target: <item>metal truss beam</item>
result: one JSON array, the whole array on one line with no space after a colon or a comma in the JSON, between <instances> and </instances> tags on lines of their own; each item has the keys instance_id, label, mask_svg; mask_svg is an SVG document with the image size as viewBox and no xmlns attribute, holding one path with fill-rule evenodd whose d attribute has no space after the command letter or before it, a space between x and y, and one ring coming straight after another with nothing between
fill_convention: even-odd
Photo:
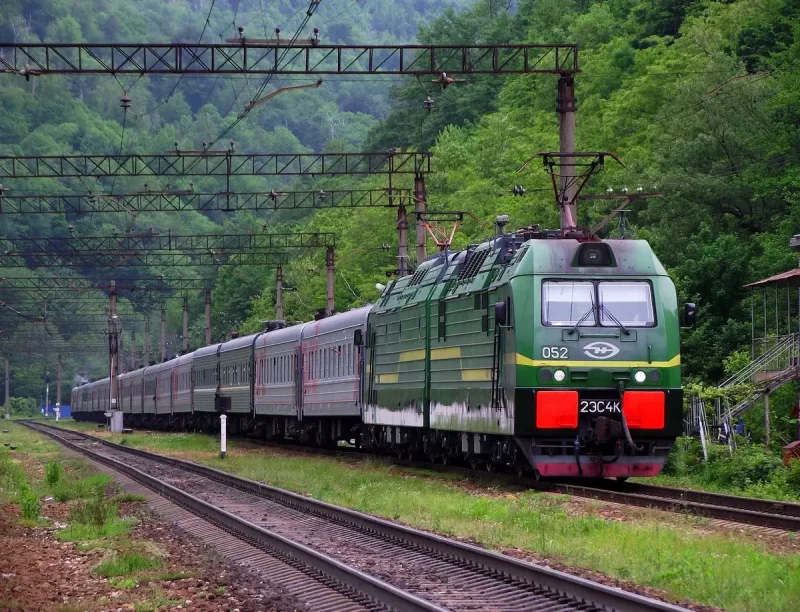
<instances>
[{"instance_id":1,"label":"metal truss beam","mask_svg":"<svg viewBox=\"0 0 800 612\"><path fill-rule=\"evenodd\" d=\"M289 258L286 254L277 252L251 252L220 254L148 253L125 252L99 254L87 253L74 254L20 253L10 256L0 256L0 267L17 268L45 268L66 267L77 268L154 267L237 266L275 267L286 264Z\"/></svg>"},{"instance_id":2,"label":"metal truss beam","mask_svg":"<svg viewBox=\"0 0 800 612\"><path fill-rule=\"evenodd\" d=\"M108 304L108 297L101 291L96 289L91 293L77 294L73 290L57 288L53 289L11 288L0 286L0 300L12 304L21 301L34 301L40 303L45 302L59 305L66 304L70 306L77 303L101 303ZM159 290L141 290L141 295L149 295L153 293L159 293L159 301L175 299L182 299L183 295L176 291L172 290L163 291ZM131 299L124 295L119 296Z\"/></svg>"},{"instance_id":3,"label":"metal truss beam","mask_svg":"<svg viewBox=\"0 0 800 612\"><path fill-rule=\"evenodd\" d=\"M99 281L81 277L44 277L40 278L20 277L0 277L0 291L34 291L38 292L57 291L71 292L72 295L80 295L84 293L102 293L107 295L109 290L109 282L101 284ZM164 278L114 278L116 283L115 290L120 294L127 292L151 292L158 293L192 291L204 290L213 288L211 282L202 279ZM108 281L113 279L102 279Z\"/></svg>"},{"instance_id":4,"label":"metal truss beam","mask_svg":"<svg viewBox=\"0 0 800 612\"><path fill-rule=\"evenodd\" d=\"M0 156L0 178L59 178L145 176L288 176L399 174L415 174L431 172L430 153L420 152L400 152L391 150L386 152L276 154L264 153L240 154L222 151L218 152L151 154L36 156Z\"/></svg>"},{"instance_id":5,"label":"metal truss beam","mask_svg":"<svg viewBox=\"0 0 800 612\"><path fill-rule=\"evenodd\" d=\"M248 44L245 38L241 43L224 44L148 43L111 44L45 43L38 44L10 43L0 44L0 69L28 77L49 74L180 74L375 75L438 75L444 72L461 75L484 74L575 74L578 70L577 44L447 45L337 45L291 46L287 44Z\"/></svg>"},{"instance_id":6,"label":"metal truss beam","mask_svg":"<svg viewBox=\"0 0 800 612\"><path fill-rule=\"evenodd\" d=\"M0 195L0 214L53 213L67 214L108 213L179 212L189 210L205 212L263 211L335 208L369 208L413 205L413 193L411 189L377 190L311 191L259 193L167 193L95 194L24 195L14 196Z\"/></svg>"},{"instance_id":7,"label":"metal truss beam","mask_svg":"<svg viewBox=\"0 0 800 612\"><path fill-rule=\"evenodd\" d=\"M97 254L124 254L128 252L165 252L188 251L194 253L205 253L214 255L239 253L245 251L273 252L277 250L297 248L320 248L335 247L335 234L322 232L299 232L232 234L178 235L169 232L164 234L153 232L144 234L124 234L108 236L85 236L0 239L0 254L7 255L29 254L34 253L66 255Z\"/></svg>"}]
</instances>

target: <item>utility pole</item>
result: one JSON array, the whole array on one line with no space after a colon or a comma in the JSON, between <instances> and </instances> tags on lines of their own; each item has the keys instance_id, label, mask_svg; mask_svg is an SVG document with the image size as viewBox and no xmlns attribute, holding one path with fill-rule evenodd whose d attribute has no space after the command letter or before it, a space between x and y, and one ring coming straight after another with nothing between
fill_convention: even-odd
<instances>
[{"instance_id":1,"label":"utility pole","mask_svg":"<svg viewBox=\"0 0 800 612\"><path fill-rule=\"evenodd\" d=\"M10 374L9 361L8 356L4 357L5 373L5 402L4 400L5 408L5 418L10 420Z\"/></svg>"},{"instance_id":2,"label":"utility pole","mask_svg":"<svg viewBox=\"0 0 800 612\"><path fill-rule=\"evenodd\" d=\"M147 317L145 320L145 354L144 359L145 365L149 365L151 358L150 332L150 316L149 311Z\"/></svg>"},{"instance_id":3,"label":"utility pole","mask_svg":"<svg viewBox=\"0 0 800 612\"><path fill-rule=\"evenodd\" d=\"M559 152L562 154L575 152L575 120L576 106L574 77L570 75L562 75L558 80L557 103L557 109L559 124ZM575 197L577 190L577 180L574 157L562 157L560 191L561 199L559 203L561 218L560 226L562 230L577 227L577 204Z\"/></svg>"},{"instance_id":4,"label":"utility pole","mask_svg":"<svg viewBox=\"0 0 800 612\"><path fill-rule=\"evenodd\" d=\"M207 346L211 344L211 291L206 289L205 294L205 345Z\"/></svg>"},{"instance_id":5,"label":"utility pole","mask_svg":"<svg viewBox=\"0 0 800 612\"><path fill-rule=\"evenodd\" d=\"M398 238L398 277L405 277L408 273L408 227L407 211L405 206L401 204L398 208L398 218L397 222Z\"/></svg>"},{"instance_id":6,"label":"utility pole","mask_svg":"<svg viewBox=\"0 0 800 612\"><path fill-rule=\"evenodd\" d=\"M333 247L327 247L326 252L326 293L327 297L326 312L326 316L330 316L335 310L334 284L335 264L335 257Z\"/></svg>"},{"instance_id":7,"label":"utility pole","mask_svg":"<svg viewBox=\"0 0 800 612\"><path fill-rule=\"evenodd\" d=\"M183 354L187 354L189 345L188 316L188 297L183 297L183 323L182 330L183 334L182 345Z\"/></svg>"},{"instance_id":8,"label":"utility pole","mask_svg":"<svg viewBox=\"0 0 800 612\"><path fill-rule=\"evenodd\" d=\"M56 405L57 409L60 409L62 400L62 371L63 367L62 356L59 352L57 359L57 380L56 401Z\"/></svg>"},{"instance_id":9,"label":"utility pole","mask_svg":"<svg viewBox=\"0 0 800 612\"><path fill-rule=\"evenodd\" d=\"M423 221L426 210L426 195L424 177L424 173L416 173L414 184L414 193L416 220L416 253L417 267L426 260L426 241L427 233Z\"/></svg>"},{"instance_id":10,"label":"utility pole","mask_svg":"<svg viewBox=\"0 0 800 612\"><path fill-rule=\"evenodd\" d=\"M164 307L162 307L161 312L161 363L165 362L166 358L166 311Z\"/></svg>"},{"instance_id":11,"label":"utility pole","mask_svg":"<svg viewBox=\"0 0 800 612\"><path fill-rule=\"evenodd\" d=\"M131 357L132 365L131 370L139 369L139 359L137 358L136 335L135 329L131 329Z\"/></svg>"},{"instance_id":12,"label":"utility pole","mask_svg":"<svg viewBox=\"0 0 800 612\"><path fill-rule=\"evenodd\" d=\"M283 295L283 275L282 266L279 265L276 270L276 319L280 320L284 320Z\"/></svg>"},{"instance_id":13,"label":"utility pole","mask_svg":"<svg viewBox=\"0 0 800 612\"><path fill-rule=\"evenodd\" d=\"M111 415L111 432L121 432L122 428L122 416L118 409L118 342L119 338L118 333L118 318L116 313L117 301L117 296L116 283L112 280L110 283L110 305L109 354L110 362L109 366L110 390L110 400L109 404Z\"/></svg>"}]
</instances>

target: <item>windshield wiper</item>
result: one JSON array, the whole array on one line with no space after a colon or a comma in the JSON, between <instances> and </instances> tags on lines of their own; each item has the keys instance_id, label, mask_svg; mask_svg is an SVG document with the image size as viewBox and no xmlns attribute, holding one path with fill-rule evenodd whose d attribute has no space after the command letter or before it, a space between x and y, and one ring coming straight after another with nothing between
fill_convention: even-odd
<instances>
[{"instance_id":1,"label":"windshield wiper","mask_svg":"<svg viewBox=\"0 0 800 612\"><path fill-rule=\"evenodd\" d=\"M600 306L601 313L604 311L621 330L625 335L630 335L630 331L617 319L611 311L602 304Z\"/></svg>"},{"instance_id":2,"label":"windshield wiper","mask_svg":"<svg viewBox=\"0 0 800 612\"><path fill-rule=\"evenodd\" d=\"M579 326L586 320L587 320L590 315L594 313L594 304L580 319L579 319L571 330L569 330L569 334L572 335L577 331Z\"/></svg>"}]
</instances>

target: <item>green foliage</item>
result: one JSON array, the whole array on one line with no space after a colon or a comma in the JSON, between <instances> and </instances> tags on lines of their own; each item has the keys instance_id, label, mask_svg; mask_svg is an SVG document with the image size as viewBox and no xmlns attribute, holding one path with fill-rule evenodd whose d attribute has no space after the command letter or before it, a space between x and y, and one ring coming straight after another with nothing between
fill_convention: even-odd
<instances>
[{"instance_id":1,"label":"green foliage","mask_svg":"<svg viewBox=\"0 0 800 612\"><path fill-rule=\"evenodd\" d=\"M55 461L48 461L45 470L45 478L48 485L52 487L60 481L63 475L63 469L60 463Z\"/></svg>"},{"instance_id":2,"label":"green foliage","mask_svg":"<svg viewBox=\"0 0 800 612\"><path fill-rule=\"evenodd\" d=\"M152 569L160 567L163 562L159 559L133 552L119 553L115 551L111 554L110 558L102 562L93 568L93 572L101 576L108 577L126 576L135 573L139 571Z\"/></svg>"},{"instance_id":3,"label":"green foliage","mask_svg":"<svg viewBox=\"0 0 800 612\"><path fill-rule=\"evenodd\" d=\"M33 492L29 487L21 492L20 499L20 507L22 518L29 520L34 520L38 519L41 513L41 503L37 494Z\"/></svg>"},{"instance_id":4,"label":"green foliage","mask_svg":"<svg viewBox=\"0 0 800 612\"><path fill-rule=\"evenodd\" d=\"M731 456L727 446L713 444L708 447L708 462L704 462L700 441L694 438L679 438L669 456L663 472L666 476L673 477L678 481L670 484L685 484L758 497L780 499L800 500L800 461L793 461L786 467L778 454L765 451L763 447L748 443L737 436L737 447Z\"/></svg>"},{"instance_id":5,"label":"green foliage","mask_svg":"<svg viewBox=\"0 0 800 612\"><path fill-rule=\"evenodd\" d=\"M97 527L101 527L117 517L118 509L118 503L113 499L107 499L103 496L97 495L88 499L77 502L73 507L70 514L70 521L84 525L89 525Z\"/></svg>"}]
</instances>

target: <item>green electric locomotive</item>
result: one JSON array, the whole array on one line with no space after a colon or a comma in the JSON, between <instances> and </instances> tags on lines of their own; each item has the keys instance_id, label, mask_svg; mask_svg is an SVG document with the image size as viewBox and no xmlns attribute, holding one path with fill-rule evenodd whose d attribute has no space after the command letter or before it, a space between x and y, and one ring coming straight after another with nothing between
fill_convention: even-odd
<instances>
[{"instance_id":1,"label":"green electric locomotive","mask_svg":"<svg viewBox=\"0 0 800 612\"><path fill-rule=\"evenodd\" d=\"M674 285L647 242L637 240L565 239L560 232L544 232L532 228L501 236L458 252L443 252L421 264L412 276L392 281L371 311L367 328L362 445L442 461L463 459L489 470L509 464L521 473L530 470L541 476L607 477L652 476L658 474L682 426L678 304Z\"/></svg>"}]
</instances>

